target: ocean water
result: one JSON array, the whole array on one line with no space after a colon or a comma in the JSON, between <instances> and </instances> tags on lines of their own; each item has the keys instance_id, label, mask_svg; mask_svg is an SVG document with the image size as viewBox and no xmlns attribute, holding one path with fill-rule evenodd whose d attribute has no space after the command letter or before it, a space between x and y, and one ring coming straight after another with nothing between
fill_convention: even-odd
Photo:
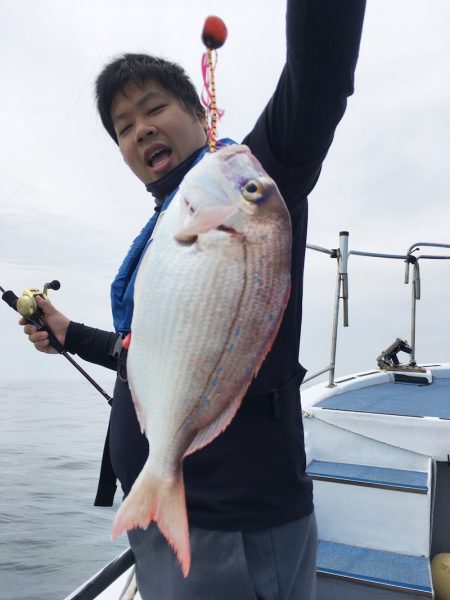
<instances>
[{"instance_id":1,"label":"ocean water","mask_svg":"<svg viewBox=\"0 0 450 600\"><path fill-rule=\"evenodd\" d=\"M111 508L99 508L93 506L110 408L105 399L88 382L80 381L0 382L0 600L61 600L128 546L126 536L111 542L111 521L121 501L120 486L116 494L115 505ZM112 394L111 384L105 384L105 390Z\"/></svg>"}]
</instances>

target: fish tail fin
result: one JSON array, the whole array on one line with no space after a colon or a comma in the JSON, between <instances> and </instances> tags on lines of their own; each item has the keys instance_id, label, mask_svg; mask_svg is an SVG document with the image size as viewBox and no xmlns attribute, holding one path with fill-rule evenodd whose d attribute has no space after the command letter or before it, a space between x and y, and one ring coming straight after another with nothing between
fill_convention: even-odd
<instances>
[{"instance_id":1,"label":"fish tail fin","mask_svg":"<svg viewBox=\"0 0 450 600\"><path fill-rule=\"evenodd\" d=\"M174 550L181 567L184 577L188 576L191 561L188 523L185 500L184 486L182 476L177 479L167 479L157 478L144 469L138 477L129 494L120 507L114 519L111 536L115 539L126 531L139 527L146 528L152 521L156 522L161 532Z\"/></svg>"}]
</instances>

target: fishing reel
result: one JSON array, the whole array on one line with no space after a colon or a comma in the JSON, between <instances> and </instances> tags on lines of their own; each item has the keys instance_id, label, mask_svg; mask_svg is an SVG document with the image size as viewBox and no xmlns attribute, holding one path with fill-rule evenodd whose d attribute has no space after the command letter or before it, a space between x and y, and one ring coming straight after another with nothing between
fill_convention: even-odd
<instances>
[{"instance_id":1,"label":"fishing reel","mask_svg":"<svg viewBox=\"0 0 450 600\"><path fill-rule=\"evenodd\" d=\"M36 300L37 295L48 299L48 289L58 290L60 287L60 281L54 280L49 283L44 284L43 291L36 288L25 289L19 299L11 289L6 291L0 286L1 295L2 300L21 315L28 323L34 325L38 331L44 330L48 332L50 345L60 353L65 353L63 344L59 342L52 332L42 319L45 316L43 312L38 306Z\"/></svg>"},{"instance_id":2,"label":"fishing reel","mask_svg":"<svg viewBox=\"0 0 450 600\"><path fill-rule=\"evenodd\" d=\"M48 297L48 289L58 290L61 286L59 281L55 280L44 284L43 291L36 288L29 288L24 290L21 296L17 299L16 310L24 317L29 319L43 316L41 309L39 309L36 300L36 296L42 296L47 299Z\"/></svg>"}]
</instances>

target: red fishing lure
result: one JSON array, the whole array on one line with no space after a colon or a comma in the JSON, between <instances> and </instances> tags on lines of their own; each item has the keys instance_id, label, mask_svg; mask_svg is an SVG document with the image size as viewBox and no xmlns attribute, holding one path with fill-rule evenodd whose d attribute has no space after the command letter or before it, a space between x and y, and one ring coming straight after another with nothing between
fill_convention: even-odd
<instances>
[{"instance_id":1,"label":"red fishing lure","mask_svg":"<svg viewBox=\"0 0 450 600\"><path fill-rule=\"evenodd\" d=\"M205 21L202 34L202 40L205 46L210 49L215 50L221 47L225 43L228 32L225 24L222 19L216 16L208 16Z\"/></svg>"}]
</instances>

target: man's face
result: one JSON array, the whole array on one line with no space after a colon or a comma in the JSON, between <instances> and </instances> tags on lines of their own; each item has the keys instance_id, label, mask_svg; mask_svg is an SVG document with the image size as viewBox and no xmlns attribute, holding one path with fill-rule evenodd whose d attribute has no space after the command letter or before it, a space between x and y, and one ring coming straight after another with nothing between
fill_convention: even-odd
<instances>
[{"instance_id":1,"label":"man's face","mask_svg":"<svg viewBox=\"0 0 450 600\"><path fill-rule=\"evenodd\" d=\"M195 116L189 113L173 95L156 82L150 80L139 86L130 82L114 98L111 109L111 115L119 143L119 147L126 162L135 175L145 184L152 183L156 181L178 165L192 153L206 143L206 135L203 123Z\"/></svg>"}]
</instances>

